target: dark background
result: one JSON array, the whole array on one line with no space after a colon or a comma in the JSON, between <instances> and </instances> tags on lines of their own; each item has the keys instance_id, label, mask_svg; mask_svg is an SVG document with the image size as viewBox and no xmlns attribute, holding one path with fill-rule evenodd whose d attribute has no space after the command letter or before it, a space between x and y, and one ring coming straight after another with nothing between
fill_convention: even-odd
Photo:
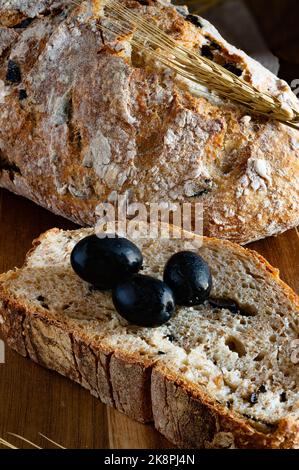
<instances>
[{"instance_id":1,"label":"dark background","mask_svg":"<svg viewBox=\"0 0 299 470\"><path fill-rule=\"evenodd\" d=\"M299 4L298 0L245 0L250 8L269 47L274 54L280 59L281 67L279 75L290 83L295 79L299 79Z\"/></svg>"}]
</instances>

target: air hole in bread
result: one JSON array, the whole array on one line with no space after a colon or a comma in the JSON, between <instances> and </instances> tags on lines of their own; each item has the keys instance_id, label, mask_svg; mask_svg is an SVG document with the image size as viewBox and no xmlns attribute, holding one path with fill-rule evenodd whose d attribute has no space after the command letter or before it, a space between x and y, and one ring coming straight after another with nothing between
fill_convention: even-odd
<instances>
[{"instance_id":1,"label":"air hole in bread","mask_svg":"<svg viewBox=\"0 0 299 470\"><path fill-rule=\"evenodd\" d=\"M273 331L278 332L280 330L281 326L280 324L275 323L271 323L271 329L272 327Z\"/></svg>"},{"instance_id":2,"label":"air hole in bread","mask_svg":"<svg viewBox=\"0 0 299 470\"><path fill-rule=\"evenodd\" d=\"M211 60L213 60L214 57L213 52L210 46L206 45L203 45L201 50L201 54L202 56L207 58Z\"/></svg>"},{"instance_id":3,"label":"air hole in bread","mask_svg":"<svg viewBox=\"0 0 299 470\"><path fill-rule=\"evenodd\" d=\"M257 312L253 307L249 306L244 307L238 304L236 301L229 298L210 298L209 303L212 308L216 310L228 310L230 311L232 315L241 315L247 317L256 316Z\"/></svg>"},{"instance_id":4,"label":"air hole in bread","mask_svg":"<svg viewBox=\"0 0 299 470\"><path fill-rule=\"evenodd\" d=\"M241 77L243 74L243 70L235 65L236 64L230 63L228 63L224 65L224 68L230 72L238 77Z\"/></svg>"},{"instance_id":5,"label":"air hole in bread","mask_svg":"<svg viewBox=\"0 0 299 470\"><path fill-rule=\"evenodd\" d=\"M33 18L28 18L30 17L23 19L21 22L13 26L13 29L24 29L28 27L33 21Z\"/></svg>"},{"instance_id":6,"label":"air hole in bread","mask_svg":"<svg viewBox=\"0 0 299 470\"><path fill-rule=\"evenodd\" d=\"M262 361L265 357L265 353L264 352L260 352L254 359L254 361L258 362Z\"/></svg>"},{"instance_id":7,"label":"air hole in bread","mask_svg":"<svg viewBox=\"0 0 299 470\"><path fill-rule=\"evenodd\" d=\"M241 341L238 338L231 336L227 338L225 343L228 348L233 352L238 354L239 357L242 357L246 355L246 351L245 347Z\"/></svg>"}]
</instances>

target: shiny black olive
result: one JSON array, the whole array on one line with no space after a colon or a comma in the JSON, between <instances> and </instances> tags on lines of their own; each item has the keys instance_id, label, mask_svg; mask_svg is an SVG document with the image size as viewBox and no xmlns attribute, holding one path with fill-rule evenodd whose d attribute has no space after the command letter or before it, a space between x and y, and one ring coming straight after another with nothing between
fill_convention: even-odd
<instances>
[{"instance_id":1,"label":"shiny black olive","mask_svg":"<svg viewBox=\"0 0 299 470\"><path fill-rule=\"evenodd\" d=\"M119 284L114 290L112 296L114 305L118 313L129 322L138 326L153 327L161 325L169 321L173 314L175 309L175 303L172 291L165 283L153 277L142 275L136 275L129 280Z\"/></svg>"},{"instance_id":2,"label":"shiny black olive","mask_svg":"<svg viewBox=\"0 0 299 470\"><path fill-rule=\"evenodd\" d=\"M208 265L201 257L194 253L189 251L183 251L172 256L167 263L164 272L164 280L172 290L174 294L176 303L179 305L185 305L187 306L198 305L204 302L209 296L212 286L212 276Z\"/></svg>"},{"instance_id":3,"label":"shiny black olive","mask_svg":"<svg viewBox=\"0 0 299 470\"><path fill-rule=\"evenodd\" d=\"M91 235L79 241L74 248L71 254L71 264L77 275L85 281L102 290L112 289L120 282L129 278L141 269L143 260L142 254L136 245L124 238L109 237L101 238L96 235Z\"/></svg>"}]
</instances>

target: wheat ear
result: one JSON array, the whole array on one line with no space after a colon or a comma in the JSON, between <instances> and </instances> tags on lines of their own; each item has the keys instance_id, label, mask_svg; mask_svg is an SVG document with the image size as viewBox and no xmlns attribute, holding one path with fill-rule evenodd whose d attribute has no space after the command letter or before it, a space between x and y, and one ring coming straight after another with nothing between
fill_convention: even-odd
<instances>
[{"instance_id":1,"label":"wheat ear","mask_svg":"<svg viewBox=\"0 0 299 470\"><path fill-rule=\"evenodd\" d=\"M204 85L211 91L215 92L220 96L226 98L247 108L253 113L260 114L269 118L275 119L297 129L299 122L299 112L290 105L283 103L277 98L262 92L213 61L200 55L196 52L181 45L152 22L128 8L117 0L98 0L95 10L99 11L105 8L106 19L109 23L98 25L103 29L109 30L117 36L130 36L130 40L133 46L158 60L167 67L175 71L179 76L183 77L200 86Z\"/></svg>"}]
</instances>

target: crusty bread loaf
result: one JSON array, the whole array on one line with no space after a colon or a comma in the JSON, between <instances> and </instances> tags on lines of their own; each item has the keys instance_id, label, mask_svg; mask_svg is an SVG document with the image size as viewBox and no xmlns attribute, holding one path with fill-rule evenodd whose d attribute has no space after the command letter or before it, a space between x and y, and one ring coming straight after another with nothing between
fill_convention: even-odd
<instances>
[{"instance_id":1,"label":"crusty bread loaf","mask_svg":"<svg viewBox=\"0 0 299 470\"><path fill-rule=\"evenodd\" d=\"M114 309L110 292L96 291L75 275L71 267L70 254L76 242L90 233L90 229L65 232L54 229L41 236L35 243L23 268L0 276L1 331L8 344L22 355L79 383L102 401L141 422L153 421L157 429L175 444L184 447L292 448L299 445L298 367L294 360L294 341L298 339L298 297L279 278L278 272L256 253L225 241L205 238L198 251L209 264L213 275L212 304L209 300L203 305L196 307L180 307L168 323L157 328L143 328L128 324ZM165 263L172 254L186 247L183 239L138 240L144 256L144 272L161 278ZM215 306L216 299L230 299L239 307L239 313Z\"/></svg>"},{"instance_id":2,"label":"crusty bread loaf","mask_svg":"<svg viewBox=\"0 0 299 470\"><path fill-rule=\"evenodd\" d=\"M128 36L117 40L98 29L102 18L95 19L88 1L77 7L70 1L41 0L37 2L8 0L0 3L0 181L1 185L81 224L95 225L97 204L106 201L114 202L117 194L126 195L129 201L151 202L203 202L205 234L244 243L278 233L299 224L299 133L283 125L257 116L249 116L246 110L211 94L207 97L195 97L187 83L183 84L173 72L156 68L132 48ZM154 18L160 27L179 42L213 59L261 90L279 98L286 105L291 104L298 109L298 102L287 85L241 51L228 44L208 22L201 18L187 17L187 9L174 7L167 1L142 1L126 0L126 4L148 18Z\"/></svg>"}]
</instances>

